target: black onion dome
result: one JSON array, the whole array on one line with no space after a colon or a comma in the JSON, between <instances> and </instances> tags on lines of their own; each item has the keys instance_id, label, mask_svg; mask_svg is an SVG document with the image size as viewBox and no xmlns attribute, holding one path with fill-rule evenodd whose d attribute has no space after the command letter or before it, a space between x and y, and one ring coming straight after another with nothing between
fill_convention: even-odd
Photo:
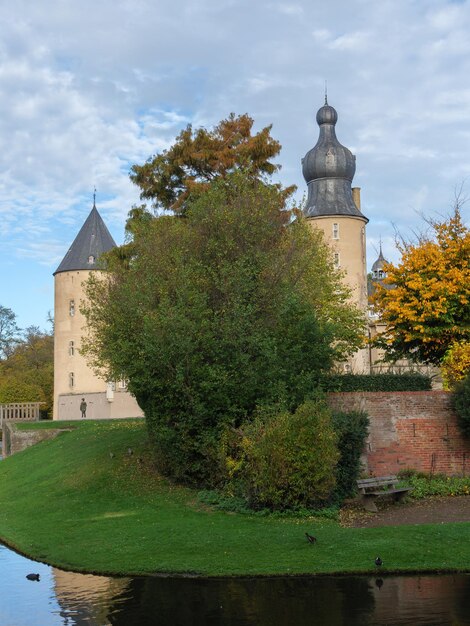
<instances>
[{"instance_id":1,"label":"black onion dome","mask_svg":"<svg viewBox=\"0 0 470 626\"><path fill-rule=\"evenodd\" d=\"M319 109L317 113L316 120L319 126L326 123L335 125L338 119L338 115L336 111L332 106L326 104Z\"/></svg>"},{"instance_id":2,"label":"black onion dome","mask_svg":"<svg viewBox=\"0 0 470 626\"><path fill-rule=\"evenodd\" d=\"M351 151L340 143L336 137L335 126L338 119L338 114L332 106L326 104L318 110L316 119L320 129L318 141L313 148L309 150L302 161L304 177L308 185L309 192L307 204L304 210L307 217L311 217L331 215L346 215L358 217L368 221L356 206L352 197L351 183L354 176L356 167L355 158Z\"/></svg>"}]
</instances>

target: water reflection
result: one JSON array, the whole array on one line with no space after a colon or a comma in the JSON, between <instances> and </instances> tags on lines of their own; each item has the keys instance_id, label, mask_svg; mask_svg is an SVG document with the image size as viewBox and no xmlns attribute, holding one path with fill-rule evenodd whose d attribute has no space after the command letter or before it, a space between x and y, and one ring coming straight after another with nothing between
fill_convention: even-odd
<instances>
[{"instance_id":1,"label":"water reflection","mask_svg":"<svg viewBox=\"0 0 470 626\"><path fill-rule=\"evenodd\" d=\"M5 626L148 626L241 626L250 625L289 626L391 626L470 626L470 576L462 575L403 577L331 577L209 580L158 578L111 578L66 572L30 561L5 548L0 546L0 574L2 581L2 594L0 604L0 625ZM25 576L31 572L40 574L40 582L28 581Z\"/></svg>"}]
</instances>

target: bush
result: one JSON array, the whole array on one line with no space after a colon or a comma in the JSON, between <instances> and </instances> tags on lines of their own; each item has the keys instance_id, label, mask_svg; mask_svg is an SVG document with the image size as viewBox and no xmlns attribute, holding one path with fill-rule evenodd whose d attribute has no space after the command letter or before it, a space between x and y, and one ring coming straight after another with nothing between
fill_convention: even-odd
<instances>
[{"instance_id":1,"label":"bush","mask_svg":"<svg viewBox=\"0 0 470 626\"><path fill-rule=\"evenodd\" d=\"M354 495L357 487L356 482L360 475L361 471L361 463L360 459L368 432L369 420L367 414L361 411L354 411L350 412L337 412L333 413L333 426L336 432L338 439L338 446L340 457L336 469L336 480L335 499L341 501L345 498Z\"/></svg>"},{"instance_id":2,"label":"bush","mask_svg":"<svg viewBox=\"0 0 470 626\"><path fill-rule=\"evenodd\" d=\"M409 492L409 496L415 499L422 499L434 496L453 496L470 495L470 476L458 477L457 476L449 477L442 474L436 474L434 475L417 472L413 470L403 470L399 472L398 477L408 486L413 487L413 490Z\"/></svg>"},{"instance_id":3,"label":"bush","mask_svg":"<svg viewBox=\"0 0 470 626\"><path fill-rule=\"evenodd\" d=\"M259 413L252 424L245 426L241 442L243 461L241 473L246 495L251 506L255 508L267 507L273 510L318 506L328 502L335 487L335 466L338 460L337 438L332 425L331 412L322 400L309 400L303 404L292 414L287 411L264 410Z\"/></svg>"},{"instance_id":4,"label":"bush","mask_svg":"<svg viewBox=\"0 0 470 626\"><path fill-rule=\"evenodd\" d=\"M454 343L447 352L443 360L441 369L445 389L454 389L458 383L466 377L470 372L470 342L464 341Z\"/></svg>"},{"instance_id":5,"label":"bush","mask_svg":"<svg viewBox=\"0 0 470 626\"><path fill-rule=\"evenodd\" d=\"M469 374L459 383L458 383L453 394L453 407L457 415L459 425L462 432L466 437L470 437L470 374Z\"/></svg>"},{"instance_id":6,"label":"bush","mask_svg":"<svg viewBox=\"0 0 470 626\"><path fill-rule=\"evenodd\" d=\"M322 382L322 387L325 392L343 392L366 391L423 391L430 390L432 386L430 377L417 372L399 374L393 373L371 374L341 374L325 376Z\"/></svg>"}]
</instances>

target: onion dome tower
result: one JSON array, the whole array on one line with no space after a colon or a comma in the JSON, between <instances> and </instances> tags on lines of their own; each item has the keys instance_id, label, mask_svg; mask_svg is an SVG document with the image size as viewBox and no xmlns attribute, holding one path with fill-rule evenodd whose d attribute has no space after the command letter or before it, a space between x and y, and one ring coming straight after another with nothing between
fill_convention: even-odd
<instances>
[{"instance_id":1,"label":"onion dome tower","mask_svg":"<svg viewBox=\"0 0 470 626\"><path fill-rule=\"evenodd\" d=\"M355 156L337 140L335 129L338 118L336 110L328 104L325 94L325 104L317 112L316 120L319 126L319 135L317 143L302 159L303 174L308 186L308 198L303 211L310 225L323 231L325 240L332 250L332 261L335 267L344 272L343 280L351 290L353 302L367 315L366 241L365 236L365 229L368 219L361 212L359 188L352 188L352 182L356 168ZM349 367L357 372L367 371L368 366L366 352L362 355L358 354Z\"/></svg>"}]
</instances>

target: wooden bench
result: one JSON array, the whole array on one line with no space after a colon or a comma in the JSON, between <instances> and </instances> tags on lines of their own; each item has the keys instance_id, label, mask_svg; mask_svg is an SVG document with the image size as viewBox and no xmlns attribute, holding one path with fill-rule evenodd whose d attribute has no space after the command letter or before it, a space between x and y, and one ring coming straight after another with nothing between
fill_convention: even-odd
<instances>
[{"instance_id":1,"label":"wooden bench","mask_svg":"<svg viewBox=\"0 0 470 626\"><path fill-rule=\"evenodd\" d=\"M361 479L356 482L361 496L361 499L365 509L372 512L377 512L377 508L375 502L375 498L383 496L392 496L398 503L408 492L412 490L412 487L398 487L396 486L399 481L396 476L386 476L384 477L376 477L365 479Z\"/></svg>"}]
</instances>

